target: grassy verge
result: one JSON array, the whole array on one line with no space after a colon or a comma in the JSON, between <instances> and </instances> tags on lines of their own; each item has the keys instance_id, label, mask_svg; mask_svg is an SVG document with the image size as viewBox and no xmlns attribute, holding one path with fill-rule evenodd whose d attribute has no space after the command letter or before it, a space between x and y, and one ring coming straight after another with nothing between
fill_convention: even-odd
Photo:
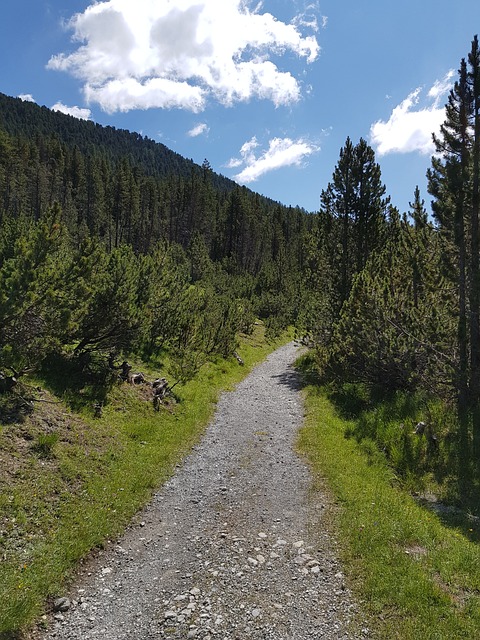
<instances>
[{"instance_id":1,"label":"grassy verge","mask_svg":"<svg viewBox=\"0 0 480 640\"><path fill-rule=\"evenodd\" d=\"M312 386L307 388L307 419L299 439L299 447L308 457L321 482L325 481L339 506L333 525L342 541L342 553L347 575L351 576L352 586L371 619L372 626L381 638L413 640L445 640L480 637L480 554L473 523L469 530L452 522L448 525L440 516L423 508L409 495L398 487L397 479L381 455L373 456L360 447L355 439L345 435L355 431L355 424L339 417L324 390Z\"/></svg>"},{"instance_id":2,"label":"grassy verge","mask_svg":"<svg viewBox=\"0 0 480 640\"><path fill-rule=\"evenodd\" d=\"M253 336L243 338L239 352L246 366L241 367L235 359L206 364L195 379L183 387L176 387L179 403L154 412L151 403L139 388L126 385L115 387L100 419L93 419L91 409L74 414L52 394L42 392L42 402L23 422L0 425L0 638L13 638L41 615L48 599L60 595L78 563L91 549L118 535L135 514L147 501L200 436L212 415L220 391L233 386L282 341L270 344L265 341L262 327L258 327ZM146 370L147 377L160 373Z\"/></svg>"}]
</instances>

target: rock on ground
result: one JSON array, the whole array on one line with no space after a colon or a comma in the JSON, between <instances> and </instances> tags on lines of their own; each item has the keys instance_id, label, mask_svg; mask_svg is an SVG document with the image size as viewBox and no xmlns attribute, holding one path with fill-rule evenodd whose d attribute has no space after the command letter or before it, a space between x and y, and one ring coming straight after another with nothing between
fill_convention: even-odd
<instances>
[{"instance_id":1,"label":"rock on ground","mask_svg":"<svg viewBox=\"0 0 480 640\"><path fill-rule=\"evenodd\" d=\"M277 350L233 391L222 395L213 421L202 440L141 515L140 525L131 527L117 544L90 562L70 595L70 609L54 619L44 639L120 640L179 639L264 640L349 639L365 637L369 631L355 624L356 608L335 555L335 543L322 527L322 503L310 496L311 479L307 465L294 451L295 439L304 414L297 376L291 364L298 353L293 343Z\"/></svg>"}]
</instances>

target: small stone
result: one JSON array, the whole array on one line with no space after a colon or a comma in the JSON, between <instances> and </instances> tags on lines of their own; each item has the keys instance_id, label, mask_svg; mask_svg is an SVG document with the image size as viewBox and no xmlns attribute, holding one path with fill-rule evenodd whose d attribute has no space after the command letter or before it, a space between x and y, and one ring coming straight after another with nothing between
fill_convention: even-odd
<instances>
[{"instance_id":1,"label":"small stone","mask_svg":"<svg viewBox=\"0 0 480 640\"><path fill-rule=\"evenodd\" d=\"M102 575L107 575L111 573L112 573L112 568L108 567L106 567L101 570Z\"/></svg>"},{"instance_id":2,"label":"small stone","mask_svg":"<svg viewBox=\"0 0 480 640\"><path fill-rule=\"evenodd\" d=\"M256 558L259 564L264 564L265 562L265 557L262 555L260 554L256 556Z\"/></svg>"},{"instance_id":3,"label":"small stone","mask_svg":"<svg viewBox=\"0 0 480 640\"><path fill-rule=\"evenodd\" d=\"M58 598L54 601L53 608L55 612L65 612L69 610L71 606L71 603L69 599L65 597L60 597L62 598Z\"/></svg>"},{"instance_id":4,"label":"small stone","mask_svg":"<svg viewBox=\"0 0 480 640\"><path fill-rule=\"evenodd\" d=\"M164 613L164 616L165 620L176 618L177 616L176 612L174 611L169 610Z\"/></svg>"},{"instance_id":5,"label":"small stone","mask_svg":"<svg viewBox=\"0 0 480 640\"><path fill-rule=\"evenodd\" d=\"M60 622L65 620L65 619L62 613L57 613L54 615L54 619Z\"/></svg>"},{"instance_id":6,"label":"small stone","mask_svg":"<svg viewBox=\"0 0 480 640\"><path fill-rule=\"evenodd\" d=\"M248 560L249 563L254 567L258 566L258 560L254 559L256 558L249 557Z\"/></svg>"},{"instance_id":7,"label":"small stone","mask_svg":"<svg viewBox=\"0 0 480 640\"><path fill-rule=\"evenodd\" d=\"M257 608L252 611L252 617L256 618L260 616L261 614L261 610Z\"/></svg>"},{"instance_id":8,"label":"small stone","mask_svg":"<svg viewBox=\"0 0 480 640\"><path fill-rule=\"evenodd\" d=\"M260 539L266 539L268 537L266 533L262 532L261 532L257 534Z\"/></svg>"},{"instance_id":9,"label":"small stone","mask_svg":"<svg viewBox=\"0 0 480 640\"><path fill-rule=\"evenodd\" d=\"M320 572L320 567L317 565L316 565L312 567L311 568L310 570L312 574L319 574Z\"/></svg>"},{"instance_id":10,"label":"small stone","mask_svg":"<svg viewBox=\"0 0 480 640\"><path fill-rule=\"evenodd\" d=\"M271 552L270 554L270 558L272 559L276 559L280 558L280 555L274 552Z\"/></svg>"},{"instance_id":11,"label":"small stone","mask_svg":"<svg viewBox=\"0 0 480 640\"><path fill-rule=\"evenodd\" d=\"M193 587L189 592L191 595L196 596L200 595L201 592L199 588L195 587Z\"/></svg>"},{"instance_id":12,"label":"small stone","mask_svg":"<svg viewBox=\"0 0 480 640\"><path fill-rule=\"evenodd\" d=\"M303 547L304 545L304 541L301 540L294 543L293 546L298 549Z\"/></svg>"},{"instance_id":13,"label":"small stone","mask_svg":"<svg viewBox=\"0 0 480 640\"><path fill-rule=\"evenodd\" d=\"M189 631L187 635L187 639L190 640L196 637L198 633L198 629L196 628L194 628Z\"/></svg>"}]
</instances>

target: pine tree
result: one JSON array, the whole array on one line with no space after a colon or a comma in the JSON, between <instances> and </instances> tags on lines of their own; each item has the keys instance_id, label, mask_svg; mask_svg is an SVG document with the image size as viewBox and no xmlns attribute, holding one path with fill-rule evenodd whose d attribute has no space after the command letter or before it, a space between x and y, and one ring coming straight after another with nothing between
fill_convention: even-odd
<instances>
[{"instance_id":1,"label":"pine tree","mask_svg":"<svg viewBox=\"0 0 480 640\"><path fill-rule=\"evenodd\" d=\"M478 468L480 464L480 338L479 315L480 298L479 177L480 141L480 56L478 37L474 37L468 62L462 58L458 79L450 93L446 107L446 119L441 128L440 136L434 138L437 154L432 160L432 168L428 171L429 191L434 197L432 208L444 240L445 252L445 265L456 288L458 306L457 343L458 359L454 384L456 389L459 418L464 480L470 451L469 440L469 415L473 416L474 461Z\"/></svg>"},{"instance_id":2,"label":"pine tree","mask_svg":"<svg viewBox=\"0 0 480 640\"><path fill-rule=\"evenodd\" d=\"M469 167L470 155L470 144L468 126L468 114L470 107L470 96L468 88L466 63L463 58L459 74L459 79L450 93L446 107L446 119L441 128L441 137L433 136L438 155L432 159L432 168L428 171L429 191L434 197L432 204L433 213L453 255L447 257L453 261L453 275L456 284L459 308L457 334L458 355L458 366L455 383L457 390L460 415L464 415L467 409L468 397L468 354L467 315L467 258L466 213L468 202Z\"/></svg>"},{"instance_id":3,"label":"pine tree","mask_svg":"<svg viewBox=\"0 0 480 640\"><path fill-rule=\"evenodd\" d=\"M322 191L321 198L322 209L326 215L338 221L339 249L340 247L339 309L347 298L351 285L352 276L350 239L352 234L351 229L353 223L355 207L355 174L354 148L349 136L344 146L340 151L340 157L333 174L333 178L326 190Z\"/></svg>"},{"instance_id":4,"label":"pine tree","mask_svg":"<svg viewBox=\"0 0 480 640\"><path fill-rule=\"evenodd\" d=\"M66 231L61 222L61 209L55 205L35 223L25 227L21 221L3 229L2 236L7 240L11 231L20 232L9 249L1 255L0 268L0 368L7 367L18 371L37 366L50 351L59 345L67 323L69 313L65 301L65 277L69 264L68 253L66 247Z\"/></svg>"},{"instance_id":5,"label":"pine tree","mask_svg":"<svg viewBox=\"0 0 480 640\"><path fill-rule=\"evenodd\" d=\"M480 239L479 226L480 204L480 52L478 38L476 35L472 42L471 51L468 58L469 68L467 79L471 100L469 119L472 137L471 162L471 192L470 237L471 241L470 252L470 294L469 298L470 306L470 373L469 386L470 400L473 410L473 455L477 465L480 469Z\"/></svg>"},{"instance_id":6,"label":"pine tree","mask_svg":"<svg viewBox=\"0 0 480 640\"><path fill-rule=\"evenodd\" d=\"M348 297L354 276L364 267L371 252L377 248L380 244L386 220L386 212L389 198L385 198L386 187L382 184L380 166L376 163L373 149L362 138L355 147L349 137L340 152L340 158L334 171L332 181L321 195L321 215L334 219L339 252L339 309Z\"/></svg>"}]
</instances>

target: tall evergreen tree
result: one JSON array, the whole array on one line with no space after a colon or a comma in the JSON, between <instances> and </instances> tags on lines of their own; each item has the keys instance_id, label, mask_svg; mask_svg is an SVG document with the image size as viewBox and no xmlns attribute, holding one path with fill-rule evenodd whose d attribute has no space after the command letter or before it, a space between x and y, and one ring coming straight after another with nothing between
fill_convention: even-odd
<instances>
[{"instance_id":1,"label":"tall evergreen tree","mask_svg":"<svg viewBox=\"0 0 480 640\"><path fill-rule=\"evenodd\" d=\"M478 39L475 35L468 59L469 69L467 77L471 99L469 119L470 129L472 133L471 165L471 244L470 257L471 261L470 304L470 374L469 387L471 404L474 410L473 431L473 452L476 463L480 468L480 232L479 226L480 206L480 52Z\"/></svg>"},{"instance_id":2,"label":"tall evergreen tree","mask_svg":"<svg viewBox=\"0 0 480 640\"><path fill-rule=\"evenodd\" d=\"M468 427L469 415L473 416L474 461L478 468L480 464L480 383L478 379L480 372L480 339L479 312L480 300L479 215L480 79L480 55L477 37L474 37L468 62L462 58L458 79L450 93L446 107L446 117L439 136L434 138L437 154L432 160L432 166L428 173L429 189L434 198L432 205L433 212L445 241L445 262L456 288L458 305L457 343L458 361L454 383L457 392L462 452L465 458L470 452Z\"/></svg>"},{"instance_id":3,"label":"tall evergreen tree","mask_svg":"<svg viewBox=\"0 0 480 640\"><path fill-rule=\"evenodd\" d=\"M334 218L339 254L336 259L340 264L338 278L339 300L339 309L348 297L354 276L364 267L371 252L380 245L382 231L386 221L386 212L389 198L385 198L386 189L381 180L381 169L375 161L375 155L373 150L362 138L355 147L349 137L340 152L340 157L333 174L332 180L321 195L322 216Z\"/></svg>"}]
</instances>

